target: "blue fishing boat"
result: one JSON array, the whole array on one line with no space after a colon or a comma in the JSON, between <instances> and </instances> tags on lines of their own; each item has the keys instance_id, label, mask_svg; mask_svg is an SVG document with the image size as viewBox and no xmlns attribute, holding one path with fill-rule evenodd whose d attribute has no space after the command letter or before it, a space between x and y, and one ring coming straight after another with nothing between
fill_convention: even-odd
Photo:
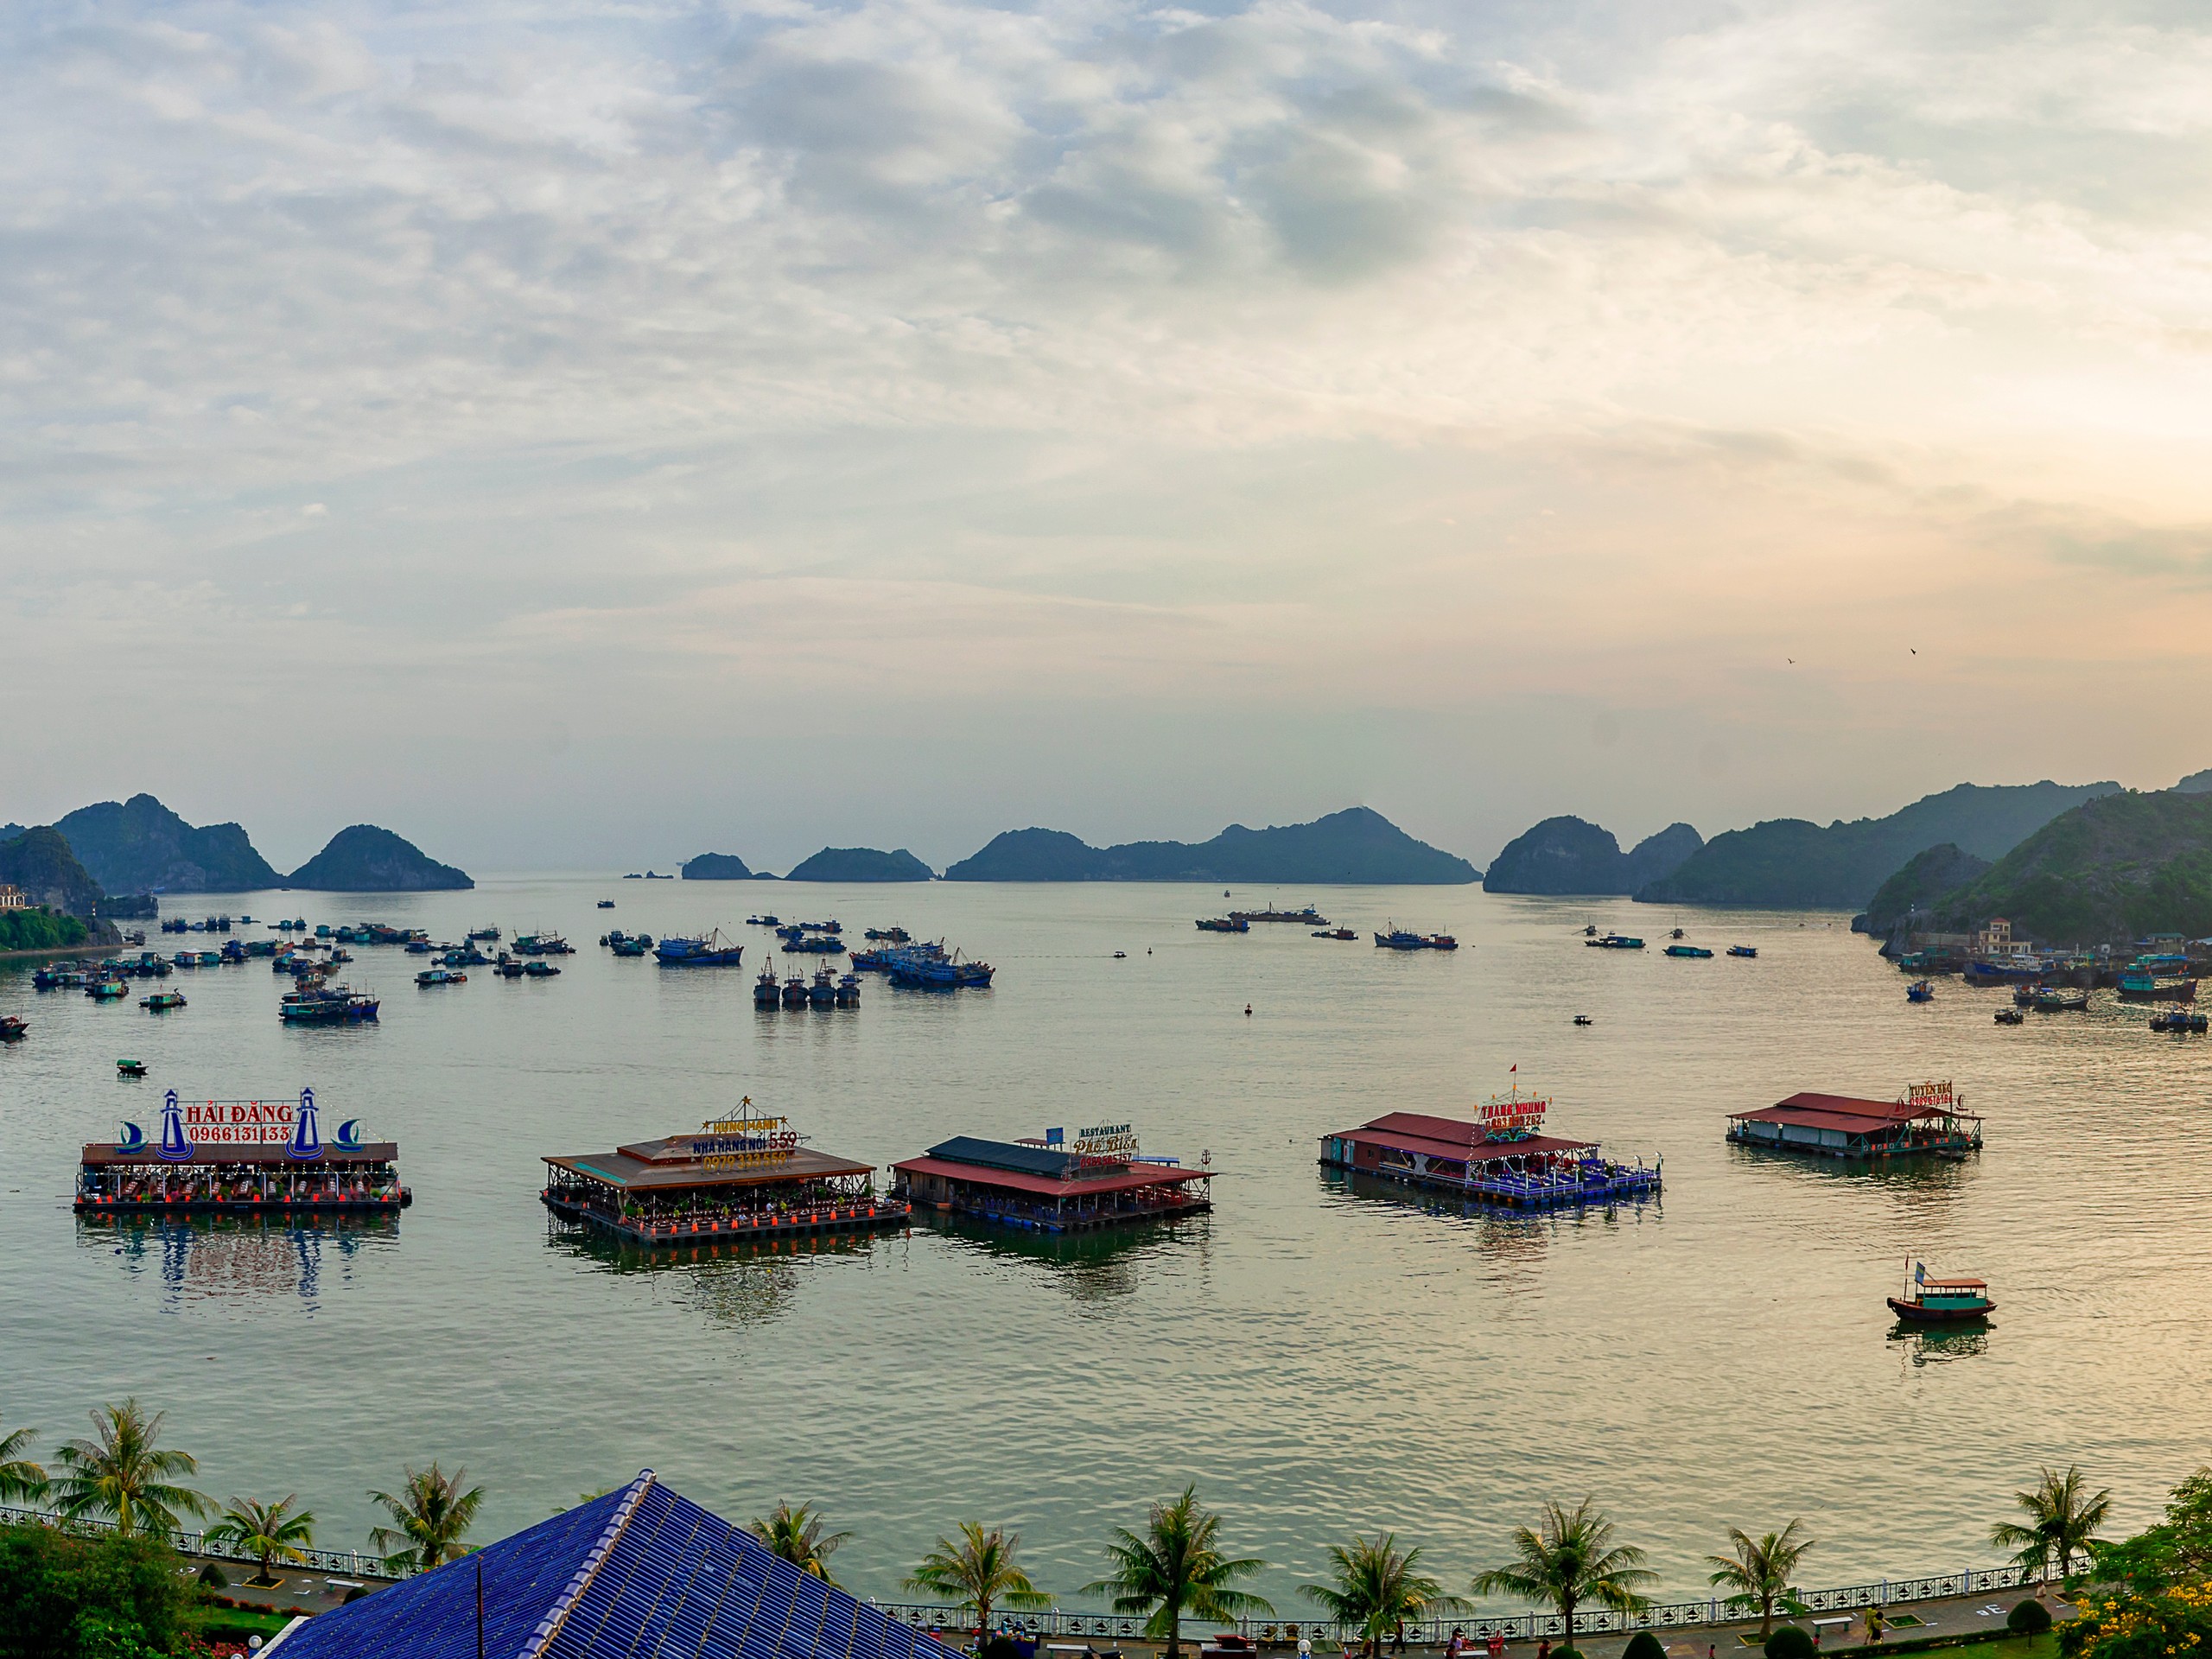
<instances>
[{"instance_id":1,"label":"blue fishing boat","mask_svg":"<svg viewBox=\"0 0 2212 1659\"><path fill-rule=\"evenodd\" d=\"M1745 958L1756 958L1758 953L1757 948L1740 945L1730 945L1726 953L1730 957Z\"/></svg>"},{"instance_id":2,"label":"blue fishing boat","mask_svg":"<svg viewBox=\"0 0 2212 1659\"><path fill-rule=\"evenodd\" d=\"M722 940L717 929L706 936L684 938L665 937L653 948L653 954L660 965L682 967L698 966L734 967L741 964L743 947Z\"/></svg>"},{"instance_id":3,"label":"blue fishing boat","mask_svg":"<svg viewBox=\"0 0 2212 1659\"><path fill-rule=\"evenodd\" d=\"M1976 958L1967 962L1961 970L1963 982L1971 986L1987 986L2033 982L2041 978L2046 970L2041 963L2028 960L2014 962Z\"/></svg>"},{"instance_id":4,"label":"blue fishing boat","mask_svg":"<svg viewBox=\"0 0 2212 1659\"><path fill-rule=\"evenodd\" d=\"M467 974L441 966L429 969L418 973L416 976L416 982L419 987L429 988L466 982Z\"/></svg>"},{"instance_id":5,"label":"blue fishing boat","mask_svg":"<svg viewBox=\"0 0 2212 1659\"><path fill-rule=\"evenodd\" d=\"M2197 988L2196 979L2171 980L2162 978L2155 972L2138 968L2132 968L2120 976L2118 989L2121 1000L2143 1001L2194 1001Z\"/></svg>"},{"instance_id":6,"label":"blue fishing boat","mask_svg":"<svg viewBox=\"0 0 2212 1659\"><path fill-rule=\"evenodd\" d=\"M1612 950L1640 950L1645 948L1645 941L1640 938L1613 933L1607 933L1600 937L1586 938L1585 944L1586 947Z\"/></svg>"},{"instance_id":7,"label":"blue fishing boat","mask_svg":"<svg viewBox=\"0 0 2212 1659\"><path fill-rule=\"evenodd\" d=\"M1714 954L1710 949L1683 944L1675 944L1666 946L1664 954L1671 957L1688 959L1710 959Z\"/></svg>"},{"instance_id":8,"label":"blue fishing boat","mask_svg":"<svg viewBox=\"0 0 2212 1659\"><path fill-rule=\"evenodd\" d=\"M1238 915L1218 918L1197 919L1196 926L1200 931L1230 933L1245 933L1249 931L1249 922Z\"/></svg>"},{"instance_id":9,"label":"blue fishing boat","mask_svg":"<svg viewBox=\"0 0 2212 1659\"><path fill-rule=\"evenodd\" d=\"M640 958L645 956L653 944L650 937L641 935L624 939L610 947L614 957L626 958Z\"/></svg>"},{"instance_id":10,"label":"blue fishing boat","mask_svg":"<svg viewBox=\"0 0 2212 1659\"><path fill-rule=\"evenodd\" d=\"M755 983L753 999L756 1007L773 1008L779 1003L781 986L775 970L772 966L763 969Z\"/></svg>"},{"instance_id":11,"label":"blue fishing boat","mask_svg":"<svg viewBox=\"0 0 2212 1659\"><path fill-rule=\"evenodd\" d=\"M840 1007L858 1007L860 1001L861 983L857 973L848 972L839 977L836 992L836 1005Z\"/></svg>"},{"instance_id":12,"label":"blue fishing boat","mask_svg":"<svg viewBox=\"0 0 2212 1659\"><path fill-rule=\"evenodd\" d=\"M846 949L840 938L825 935L811 935L786 938L781 948L785 953L817 954L820 955L843 954Z\"/></svg>"},{"instance_id":13,"label":"blue fishing boat","mask_svg":"<svg viewBox=\"0 0 2212 1659\"><path fill-rule=\"evenodd\" d=\"M1932 1001L1934 998L1933 986L1929 981L1922 980L1914 982L1907 988L1907 998L1910 1002L1921 1003Z\"/></svg>"}]
</instances>

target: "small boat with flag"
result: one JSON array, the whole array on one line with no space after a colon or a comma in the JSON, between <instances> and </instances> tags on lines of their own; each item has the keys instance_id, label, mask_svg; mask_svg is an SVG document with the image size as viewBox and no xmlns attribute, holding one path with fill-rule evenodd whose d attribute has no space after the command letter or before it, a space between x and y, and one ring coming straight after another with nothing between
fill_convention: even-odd
<instances>
[{"instance_id":1,"label":"small boat with flag","mask_svg":"<svg viewBox=\"0 0 2212 1659\"><path fill-rule=\"evenodd\" d=\"M149 1012L162 1012L184 1008L187 1005L186 997L180 992L162 991L142 999L139 1006Z\"/></svg>"},{"instance_id":2,"label":"small boat with flag","mask_svg":"<svg viewBox=\"0 0 2212 1659\"><path fill-rule=\"evenodd\" d=\"M1927 1276L1924 1263L1908 1261L1909 1272L1906 1297L1887 1297L1888 1306L1900 1319L1911 1323L1958 1323L1979 1320L1995 1310L1996 1304L1988 1297L1986 1282L1980 1279L1932 1279Z\"/></svg>"}]
</instances>

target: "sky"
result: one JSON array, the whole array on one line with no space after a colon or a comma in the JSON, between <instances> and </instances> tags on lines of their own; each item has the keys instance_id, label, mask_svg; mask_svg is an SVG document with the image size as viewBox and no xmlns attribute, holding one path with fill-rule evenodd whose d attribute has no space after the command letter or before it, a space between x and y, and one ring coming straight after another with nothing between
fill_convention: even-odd
<instances>
[{"instance_id":1,"label":"sky","mask_svg":"<svg viewBox=\"0 0 2212 1659\"><path fill-rule=\"evenodd\" d=\"M1300 820L1358 802L1478 863L1538 817L1574 811L1619 832L1878 814L1959 781L2169 784L2212 761L2195 721L2212 680L2212 16L2184 3L21 3L0 10L0 631L8 671L1 821L151 790L195 822L237 819L287 868L347 822L380 822L473 870L632 868L718 849L780 869L823 844L907 846L938 867L1033 823L1108 842Z\"/></svg>"}]
</instances>

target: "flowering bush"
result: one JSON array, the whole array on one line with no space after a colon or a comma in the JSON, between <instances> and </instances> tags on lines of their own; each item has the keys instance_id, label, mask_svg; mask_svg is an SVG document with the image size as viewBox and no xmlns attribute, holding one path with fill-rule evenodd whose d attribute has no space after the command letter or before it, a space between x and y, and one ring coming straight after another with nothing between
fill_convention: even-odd
<instances>
[{"instance_id":1,"label":"flowering bush","mask_svg":"<svg viewBox=\"0 0 2212 1659\"><path fill-rule=\"evenodd\" d=\"M2078 1618L2061 1629L2060 1647L2066 1659L2206 1659L2207 1637L2212 1635L2212 1583L2186 1581L2149 1592L2088 1597L2081 1605Z\"/></svg>"}]
</instances>

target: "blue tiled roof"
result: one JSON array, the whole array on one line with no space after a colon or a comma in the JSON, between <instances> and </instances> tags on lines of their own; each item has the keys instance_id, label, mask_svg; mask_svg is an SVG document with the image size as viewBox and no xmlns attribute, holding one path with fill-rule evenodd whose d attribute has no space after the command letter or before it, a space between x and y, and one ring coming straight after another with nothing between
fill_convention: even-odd
<instances>
[{"instance_id":1,"label":"blue tiled roof","mask_svg":"<svg viewBox=\"0 0 2212 1659\"><path fill-rule=\"evenodd\" d=\"M930 1638L774 1556L751 1535L661 1486L647 1471L623 1488L429 1573L409 1580L296 1627L275 1647L276 1659L476 1659L477 1572L482 1567L486 1659L947 1659L946 1651Z\"/></svg>"},{"instance_id":2,"label":"blue tiled roof","mask_svg":"<svg viewBox=\"0 0 2212 1659\"><path fill-rule=\"evenodd\" d=\"M1061 1180L1071 1179L1076 1173L1079 1160L1064 1149L1031 1147L963 1135L957 1136L927 1149L926 1157Z\"/></svg>"}]
</instances>

